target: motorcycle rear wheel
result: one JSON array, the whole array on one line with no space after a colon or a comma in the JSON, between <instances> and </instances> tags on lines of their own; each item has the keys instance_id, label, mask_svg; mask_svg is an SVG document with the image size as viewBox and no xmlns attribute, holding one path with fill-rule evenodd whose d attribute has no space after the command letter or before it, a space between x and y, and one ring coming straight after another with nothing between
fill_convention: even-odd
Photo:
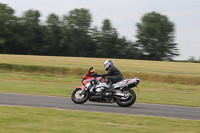
<instances>
[{"instance_id":1,"label":"motorcycle rear wheel","mask_svg":"<svg viewBox=\"0 0 200 133\"><path fill-rule=\"evenodd\" d=\"M78 104L82 104L86 102L89 98L89 93L87 92L84 94L80 95L80 94L82 90L80 88L76 88L73 92L71 96L71 100L75 103Z\"/></svg>"},{"instance_id":2,"label":"motorcycle rear wheel","mask_svg":"<svg viewBox=\"0 0 200 133\"><path fill-rule=\"evenodd\" d=\"M122 91L122 92L129 95L129 97L128 98L124 100L125 99L116 99L116 102L119 106L124 107L128 107L135 103L136 99L136 95L134 91L131 89L127 88Z\"/></svg>"}]
</instances>

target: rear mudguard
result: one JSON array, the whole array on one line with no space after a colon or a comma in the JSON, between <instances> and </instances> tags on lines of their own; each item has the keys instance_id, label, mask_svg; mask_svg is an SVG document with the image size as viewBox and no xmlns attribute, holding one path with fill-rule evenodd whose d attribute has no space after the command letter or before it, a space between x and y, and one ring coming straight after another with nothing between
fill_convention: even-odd
<instances>
[{"instance_id":1,"label":"rear mudguard","mask_svg":"<svg viewBox=\"0 0 200 133\"><path fill-rule=\"evenodd\" d=\"M85 86L79 86L75 88L81 88L79 89L83 90Z\"/></svg>"}]
</instances>

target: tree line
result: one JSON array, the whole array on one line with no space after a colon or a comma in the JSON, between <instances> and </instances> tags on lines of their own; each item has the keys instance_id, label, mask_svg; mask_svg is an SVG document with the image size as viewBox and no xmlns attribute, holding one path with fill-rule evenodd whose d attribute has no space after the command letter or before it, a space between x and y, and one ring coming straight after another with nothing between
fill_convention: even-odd
<instances>
[{"instance_id":1,"label":"tree line","mask_svg":"<svg viewBox=\"0 0 200 133\"><path fill-rule=\"evenodd\" d=\"M43 23L40 19L41 15L38 10L30 10L26 11L20 16L14 16L14 9L5 4L0 3L0 54L13 54L36 55L66 56L87 57L112 58L140 59L149 60L172 60L174 56L178 56L178 50L176 47L177 44L173 42L174 36L174 24L165 16L155 12L148 13L143 16L140 23L137 23L137 41L135 42L128 40L124 37L120 37L117 29L113 27L109 19L104 19L100 27L96 26L92 27L92 16L89 10L83 8L71 10L66 14L61 17L53 13L49 15Z\"/></svg>"}]
</instances>

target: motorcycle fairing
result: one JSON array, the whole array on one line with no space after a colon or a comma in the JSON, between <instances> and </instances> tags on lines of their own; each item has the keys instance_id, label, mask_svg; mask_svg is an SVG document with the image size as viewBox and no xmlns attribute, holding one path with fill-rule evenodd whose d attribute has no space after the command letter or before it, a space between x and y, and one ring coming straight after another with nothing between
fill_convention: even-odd
<instances>
[{"instance_id":1,"label":"motorcycle fairing","mask_svg":"<svg viewBox=\"0 0 200 133\"><path fill-rule=\"evenodd\" d=\"M85 86L79 86L75 88L81 88L79 89L83 90Z\"/></svg>"},{"instance_id":2,"label":"motorcycle fairing","mask_svg":"<svg viewBox=\"0 0 200 133\"><path fill-rule=\"evenodd\" d=\"M91 74L94 74L95 71L94 70L90 72L85 75L84 76L82 80L82 84L85 85L90 82L90 80L94 79L93 75Z\"/></svg>"},{"instance_id":3,"label":"motorcycle fairing","mask_svg":"<svg viewBox=\"0 0 200 133\"><path fill-rule=\"evenodd\" d=\"M131 84L135 84L136 83L137 85L138 81L136 80L140 80L138 78L134 78L132 79L125 79L121 81L114 84L113 85L114 88L119 88L123 86L125 87L126 85L127 87Z\"/></svg>"}]
</instances>

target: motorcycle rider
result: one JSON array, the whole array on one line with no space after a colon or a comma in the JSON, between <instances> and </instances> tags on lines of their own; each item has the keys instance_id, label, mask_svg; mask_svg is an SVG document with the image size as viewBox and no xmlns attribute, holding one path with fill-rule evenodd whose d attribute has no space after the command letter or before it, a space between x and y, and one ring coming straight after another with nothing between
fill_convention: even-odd
<instances>
[{"instance_id":1,"label":"motorcycle rider","mask_svg":"<svg viewBox=\"0 0 200 133\"><path fill-rule=\"evenodd\" d=\"M124 79L123 76L117 67L115 67L112 61L113 60L106 60L104 63L104 69L108 72L104 74L96 74L97 76L102 77L107 77L105 78L107 85L108 83L109 87L106 91L113 92L111 93L115 92L115 90L113 86L113 84L120 81Z\"/></svg>"}]
</instances>

